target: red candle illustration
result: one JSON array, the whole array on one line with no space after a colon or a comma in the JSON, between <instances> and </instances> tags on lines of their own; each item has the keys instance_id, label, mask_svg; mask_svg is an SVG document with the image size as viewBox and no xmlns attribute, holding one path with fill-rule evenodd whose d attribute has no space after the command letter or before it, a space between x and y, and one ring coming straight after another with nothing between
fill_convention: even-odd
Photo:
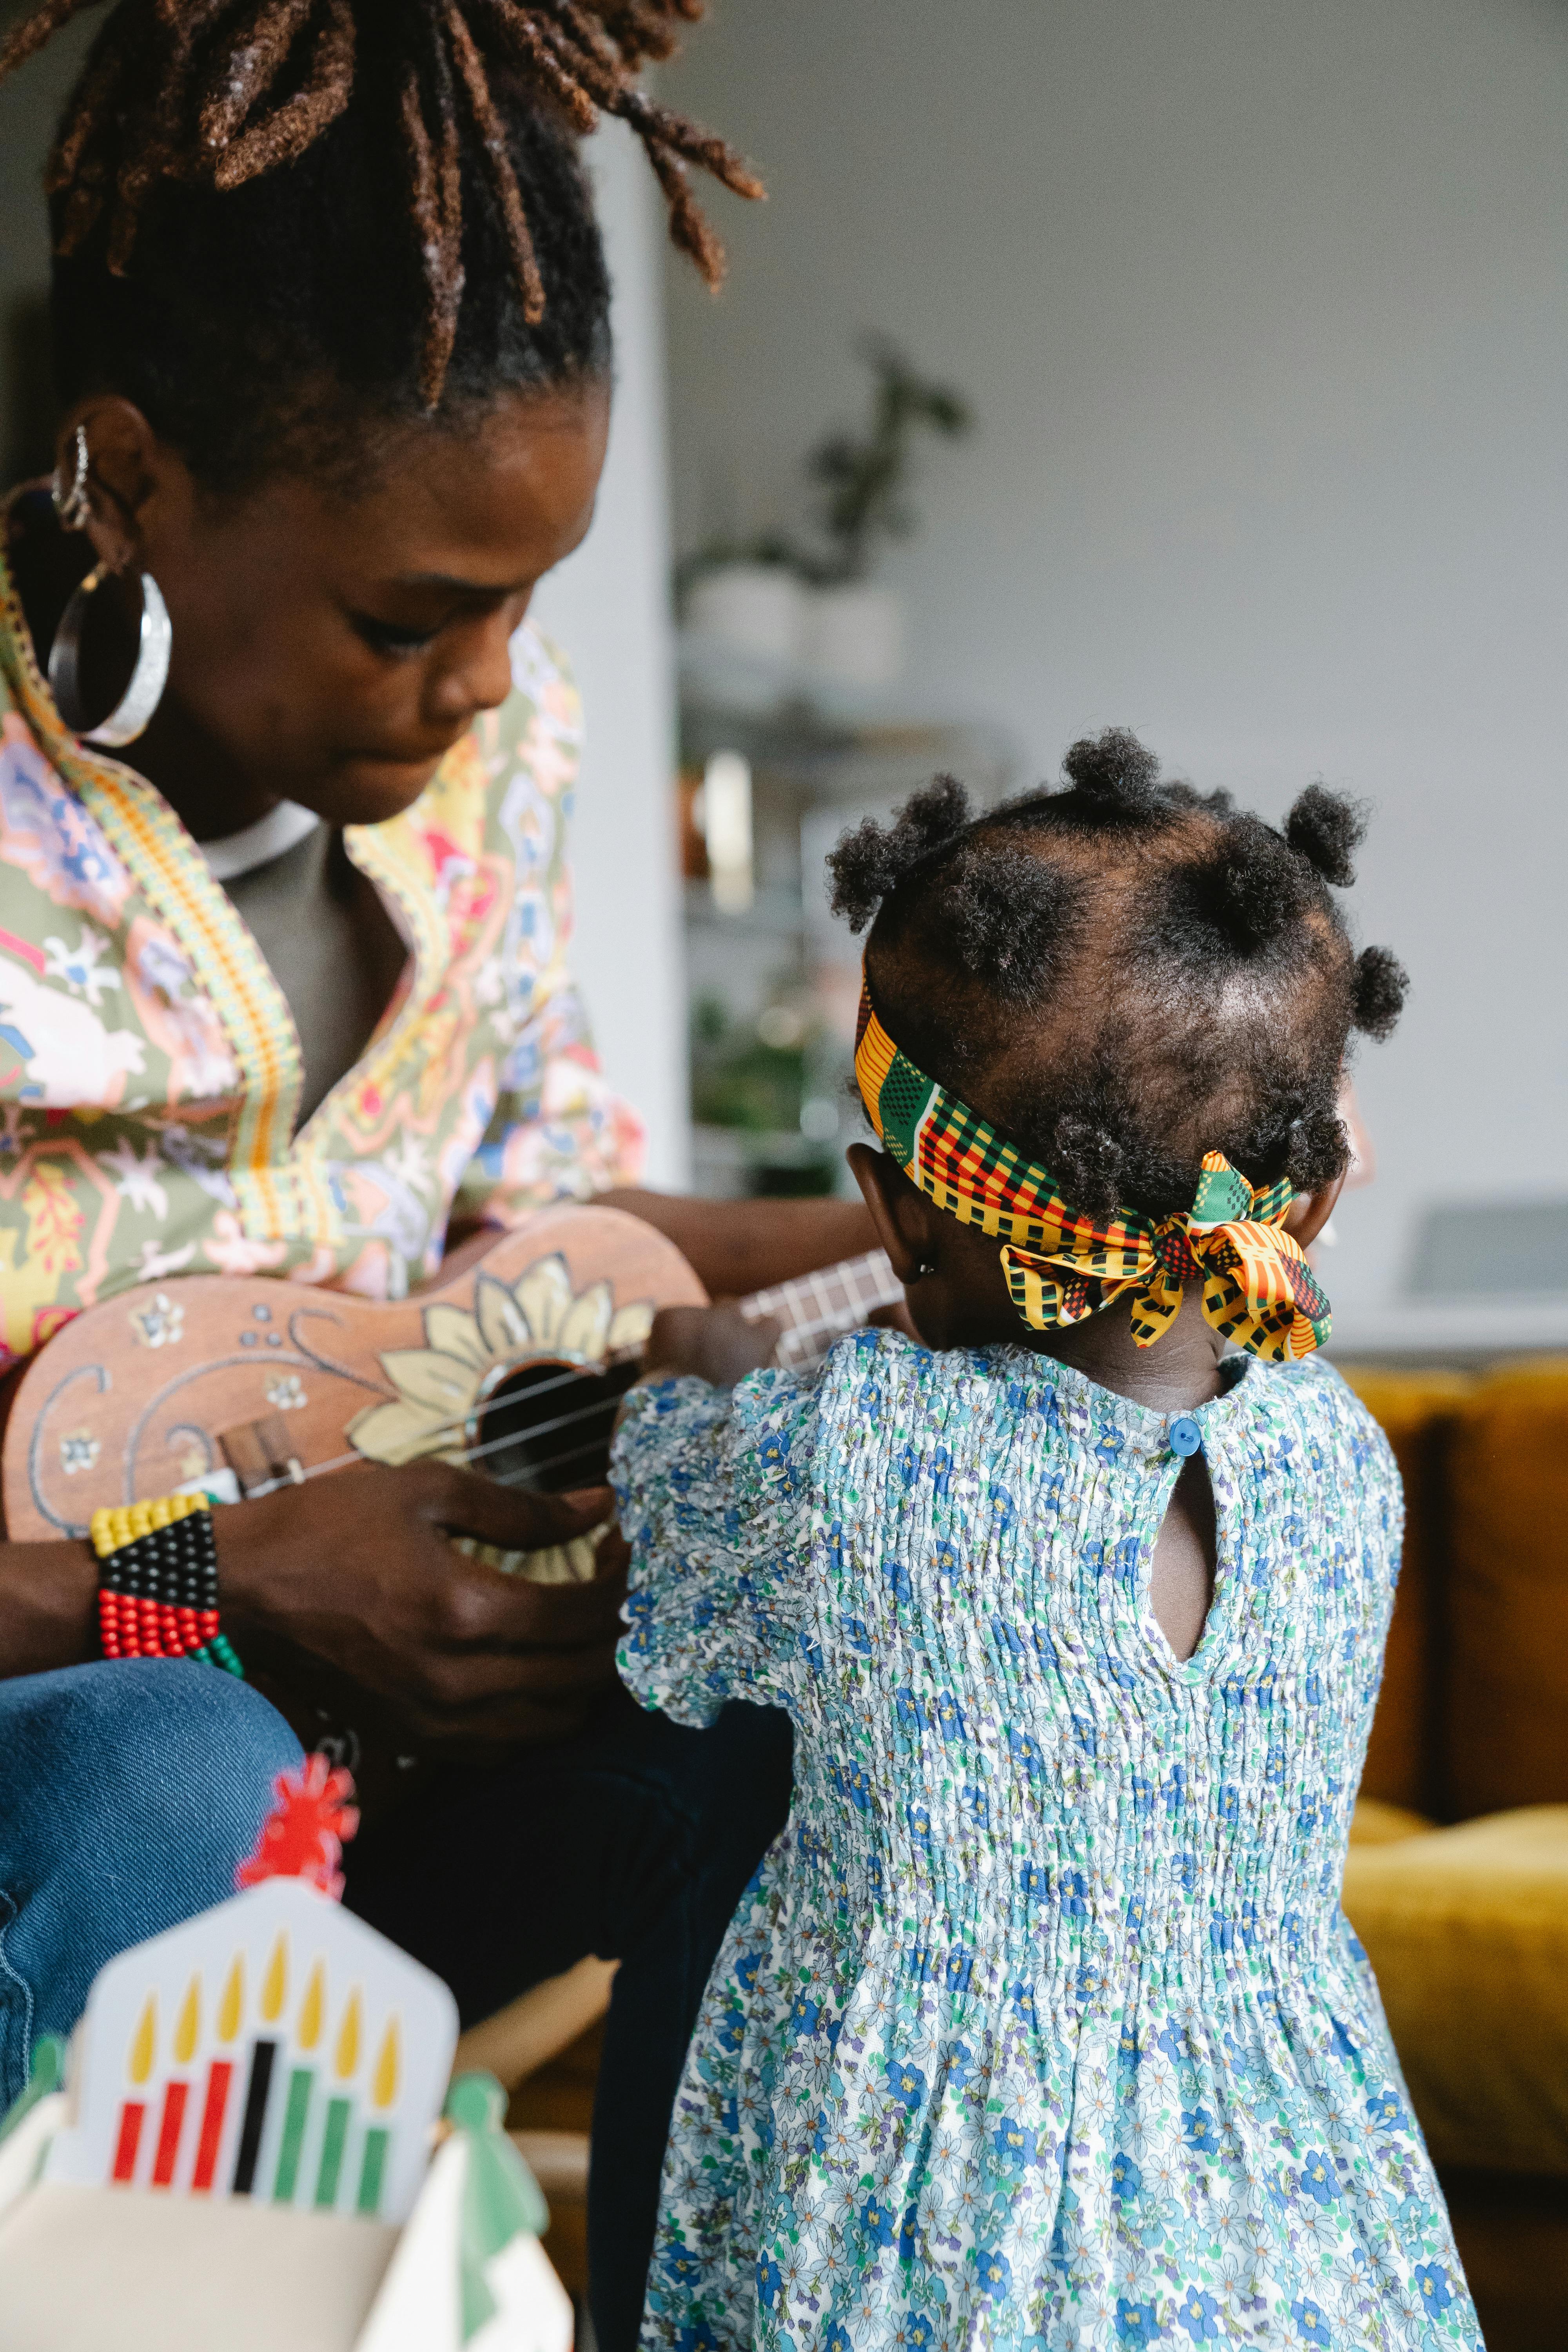
<instances>
[{"instance_id":1,"label":"red candle illustration","mask_svg":"<svg viewBox=\"0 0 1568 2352\"><path fill-rule=\"evenodd\" d=\"M178 2160L190 2088L188 2078L171 2076L166 2084L151 2185L165 2189L172 2185ZM172 2052L175 2065L189 2067L200 2033L200 1975L193 1975L177 2016Z\"/></svg>"},{"instance_id":2,"label":"red candle illustration","mask_svg":"<svg viewBox=\"0 0 1568 2352\"><path fill-rule=\"evenodd\" d=\"M122 2105L118 2126L112 2179L115 2183L127 2184L133 2179L146 2108L144 2100L127 2099ZM149 1994L133 2037L127 2067L130 2083L138 2089L145 2085L151 2074L156 2048L156 2000Z\"/></svg>"},{"instance_id":3,"label":"red candle illustration","mask_svg":"<svg viewBox=\"0 0 1568 2352\"><path fill-rule=\"evenodd\" d=\"M232 2059L214 2057L209 2063L206 2089L192 2182L193 2191L205 2194L212 2190L234 2071ZM237 2038L243 2012L244 1971L242 1956L235 1956L220 2001L216 2022L218 2041L231 2046Z\"/></svg>"}]
</instances>

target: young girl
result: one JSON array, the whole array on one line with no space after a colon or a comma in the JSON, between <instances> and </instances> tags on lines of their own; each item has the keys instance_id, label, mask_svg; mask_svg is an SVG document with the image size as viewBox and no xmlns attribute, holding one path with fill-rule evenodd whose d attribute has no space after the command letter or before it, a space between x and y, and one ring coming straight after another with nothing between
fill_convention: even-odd
<instances>
[{"instance_id":1,"label":"young girl","mask_svg":"<svg viewBox=\"0 0 1568 2352\"><path fill-rule=\"evenodd\" d=\"M1402 1507L1387 1445L1364 1410L1314 1353L1328 1309L1301 1254L1332 1206L1348 1151L1334 1108L1351 1027L1384 1034L1401 1002L1404 975L1384 950L1356 957L1326 885L1350 882L1356 814L1315 787L1298 802L1282 835L1223 797L1159 783L1157 762L1123 733L1074 747L1068 786L970 821L961 787L943 782L912 802L892 830L863 827L833 862L838 906L859 928L873 913L857 1073L883 1153L856 1146L852 1159L922 1343L864 1331L839 1344L814 1381L752 1370L733 1388L658 1379L633 1393L616 1450L624 1527L635 1548L623 1675L647 1705L705 1724L736 1696L786 1707L795 1728L790 1822L743 1898L707 1990L674 2115L644 2346L700 2348L752 2343L828 2351L1203 2343L1335 2349L1479 2345L1441 2197L1410 2109L1364 1957L1338 1903L1397 1565ZM729 1381L761 1351L737 1317L666 1318L649 1360Z\"/></svg>"}]
</instances>

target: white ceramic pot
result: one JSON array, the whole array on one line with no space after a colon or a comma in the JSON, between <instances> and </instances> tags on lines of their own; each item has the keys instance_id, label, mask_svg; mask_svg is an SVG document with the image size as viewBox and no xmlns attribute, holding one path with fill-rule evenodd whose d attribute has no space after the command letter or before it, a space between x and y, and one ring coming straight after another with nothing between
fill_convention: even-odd
<instances>
[{"instance_id":1,"label":"white ceramic pot","mask_svg":"<svg viewBox=\"0 0 1568 2352\"><path fill-rule=\"evenodd\" d=\"M732 652L784 667L794 667L800 660L806 592L796 575L782 566L736 562L700 574L690 586L686 600L686 625L698 636Z\"/></svg>"},{"instance_id":2,"label":"white ceramic pot","mask_svg":"<svg viewBox=\"0 0 1568 2352\"><path fill-rule=\"evenodd\" d=\"M802 656L806 670L834 683L868 689L894 684L902 668L904 647L903 612L892 591L867 583L849 583L814 589L806 594Z\"/></svg>"}]
</instances>

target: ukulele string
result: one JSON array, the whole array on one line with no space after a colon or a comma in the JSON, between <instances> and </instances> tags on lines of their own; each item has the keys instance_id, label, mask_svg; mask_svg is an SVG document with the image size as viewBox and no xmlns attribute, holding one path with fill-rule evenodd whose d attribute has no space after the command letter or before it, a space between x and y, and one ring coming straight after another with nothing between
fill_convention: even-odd
<instances>
[{"instance_id":1,"label":"ukulele string","mask_svg":"<svg viewBox=\"0 0 1568 2352\"><path fill-rule=\"evenodd\" d=\"M827 1272L847 1293L842 1305L815 1317L803 1316L795 1297L804 1291L818 1292L825 1285L824 1275L803 1276L774 1290L755 1294L742 1307L748 1320L758 1320L783 1310L791 1318L780 1336L780 1361L826 1330L842 1330L844 1313L868 1315L888 1302L889 1277L878 1253L865 1257ZM550 1378L532 1384L524 1392L531 1402L555 1390L588 1380L599 1380L637 1360L637 1351L627 1349L607 1356L599 1366L566 1366ZM577 1415L534 1426L534 1430L483 1443L466 1453L465 1461L477 1461L489 1453L558 1426ZM426 1433L426 1452L463 1436L476 1416L472 1408L461 1418ZM359 1464L367 1457L349 1453L305 1468L306 1477ZM869 1298L860 1294L862 1268L871 1283ZM792 1363L791 1370L809 1369L809 1360Z\"/></svg>"},{"instance_id":2,"label":"ukulele string","mask_svg":"<svg viewBox=\"0 0 1568 2352\"><path fill-rule=\"evenodd\" d=\"M600 1381L637 1360L629 1350L606 1358L600 1367L568 1368L549 1379L533 1384L520 1393L530 1402L563 1386L572 1386L586 1381ZM477 1419L496 1407L493 1397L472 1408L460 1419L439 1424L423 1434L425 1450L432 1450L448 1441L461 1438ZM355 1451L307 1468L305 1475L340 1466L350 1466L369 1458ZM498 1444L516 1444L527 1431L515 1435L489 1442L474 1449L466 1458L473 1459Z\"/></svg>"},{"instance_id":3,"label":"ukulele string","mask_svg":"<svg viewBox=\"0 0 1568 2352\"><path fill-rule=\"evenodd\" d=\"M595 1415L614 1413L624 1398L617 1393L548 1420L467 1448L462 1458L463 1467L495 1453L527 1443L530 1439L559 1431ZM597 1440L547 1457L543 1462L529 1465L517 1478L493 1478L493 1484L518 1485L533 1476L542 1475L592 1448ZM447 1440L460 1438L469 1424L468 1419L428 1431L419 1454L408 1459L424 1459L437 1453ZM365 1463L371 1458L354 1451L301 1468L306 1479ZM530 1399L564 1383L561 1378L540 1384L525 1392ZM563 1377L569 1381L598 1380L603 1374L575 1371Z\"/></svg>"},{"instance_id":4,"label":"ukulele string","mask_svg":"<svg viewBox=\"0 0 1568 2352\"><path fill-rule=\"evenodd\" d=\"M534 1435L558 1430L597 1413L608 1413L622 1401L619 1397L600 1401L542 1424L481 1443L463 1452L459 1466L467 1466L490 1454L521 1445ZM372 1458L355 1451L301 1467L306 1479L349 1467L374 1465ZM407 1460L426 1459L439 1454L446 1439L461 1436L465 1424L457 1424L447 1430L431 1432L416 1454L408 1455ZM527 1467L526 1475L542 1475L584 1450L581 1445ZM495 1476L493 1484L517 1483Z\"/></svg>"},{"instance_id":5,"label":"ukulele string","mask_svg":"<svg viewBox=\"0 0 1568 2352\"><path fill-rule=\"evenodd\" d=\"M780 1337L779 1360L795 1370L807 1370L818 1358L816 1350L803 1360L789 1360L823 1330L838 1328L844 1308L816 1317L804 1317L788 1294L812 1288L823 1305L821 1277L806 1277L774 1293L759 1293L748 1303L748 1320L758 1320L784 1307L792 1318ZM618 1394L512 1433L482 1442L465 1450L460 1466L471 1465L494 1454L598 1414L614 1412L622 1400ZM850 1313L868 1314L885 1303L889 1277L878 1257L869 1256L843 1270L844 1276L859 1276L863 1267L869 1277L871 1298L863 1297L858 1278L842 1280ZM568 1367L523 1391L530 1402L563 1387L600 1379L637 1360L633 1351L624 1351L595 1368ZM520 1489L600 1447L598 1436L508 1475L491 1474L492 1484ZM449 1441L462 1439L475 1420L472 1409L463 1418L428 1431L419 1454L409 1459L427 1458ZM363 1465L368 1458L355 1451L302 1467L305 1479ZM257 1491L262 1494L288 1482L279 1479Z\"/></svg>"}]
</instances>

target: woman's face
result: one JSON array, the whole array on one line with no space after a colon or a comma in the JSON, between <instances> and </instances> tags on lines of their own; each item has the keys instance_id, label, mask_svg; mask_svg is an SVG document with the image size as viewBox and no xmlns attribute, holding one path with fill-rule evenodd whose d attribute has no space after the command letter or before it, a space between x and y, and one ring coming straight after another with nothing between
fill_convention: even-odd
<instances>
[{"instance_id":1,"label":"woman's face","mask_svg":"<svg viewBox=\"0 0 1568 2352\"><path fill-rule=\"evenodd\" d=\"M236 502L204 500L182 459L153 437L135 410L116 400L86 404L93 477L116 495L96 501L105 521L122 521L134 560L158 580L174 625L166 707L145 740L151 756L158 730L209 750L241 823L258 802L289 797L337 824L382 822L409 805L479 711L500 705L510 688L509 646L540 579L580 543L591 522L607 436L609 392L596 384L501 402L471 431L411 427L393 441L368 492L348 500L303 476L279 475Z\"/></svg>"}]
</instances>

